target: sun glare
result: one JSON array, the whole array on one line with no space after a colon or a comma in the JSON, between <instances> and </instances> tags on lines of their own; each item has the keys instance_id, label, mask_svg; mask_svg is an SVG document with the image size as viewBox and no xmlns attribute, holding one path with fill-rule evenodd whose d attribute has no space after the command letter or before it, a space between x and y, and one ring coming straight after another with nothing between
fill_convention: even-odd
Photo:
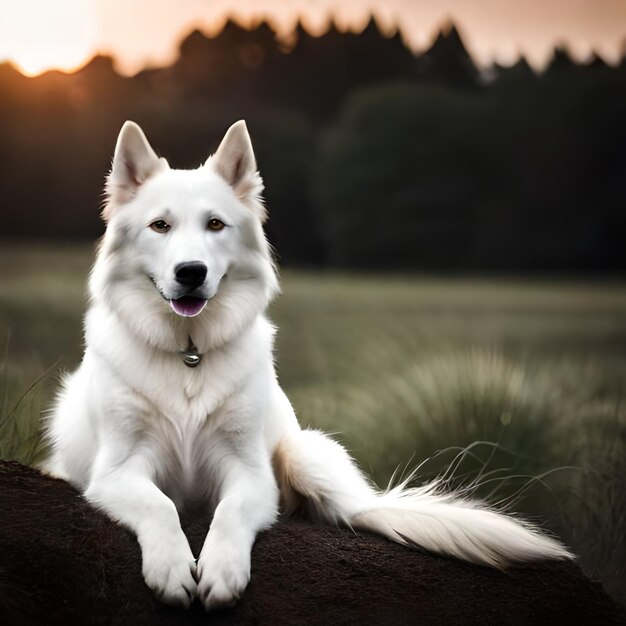
<instances>
[{"instance_id":1,"label":"sun glare","mask_svg":"<svg viewBox=\"0 0 626 626\"><path fill-rule=\"evenodd\" d=\"M24 75L34 76L50 69L57 69L69 72L78 69L95 53L94 44L96 32L96 16L93 3L87 0L12 0L0 3L0 59L12 61Z\"/></svg>"}]
</instances>

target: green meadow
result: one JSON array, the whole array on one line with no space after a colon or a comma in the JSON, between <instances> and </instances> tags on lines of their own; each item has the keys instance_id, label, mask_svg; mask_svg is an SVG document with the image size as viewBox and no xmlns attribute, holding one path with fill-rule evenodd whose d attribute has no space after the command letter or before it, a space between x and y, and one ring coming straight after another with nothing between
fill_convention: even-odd
<instances>
[{"instance_id":1,"label":"green meadow","mask_svg":"<svg viewBox=\"0 0 626 626\"><path fill-rule=\"evenodd\" d=\"M476 495L508 510L528 515L561 536L575 550L586 573L602 581L616 599L625 603L623 584L626 572L626 283L608 280L448 277L323 273L285 271L282 277L283 292L269 312L278 329L276 355L280 378L303 424L333 432L377 483L383 487L417 467L416 481L440 477L443 485ZM46 453L39 437L41 415L50 404L61 372L76 367L82 351L81 318L85 305L85 284L93 252L92 246L21 246L0 244L0 336L4 352L0 374L0 457L34 464Z\"/></svg>"}]
</instances>

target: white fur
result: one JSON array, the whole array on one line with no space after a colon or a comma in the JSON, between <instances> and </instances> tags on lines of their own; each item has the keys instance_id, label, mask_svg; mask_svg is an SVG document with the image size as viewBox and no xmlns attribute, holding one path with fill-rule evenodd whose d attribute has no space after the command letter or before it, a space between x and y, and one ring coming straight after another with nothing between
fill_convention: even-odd
<instances>
[{"instance_id":1,"label":"white fur","mask_svg":"<svg viewBox=\"0 0 626 626\"><path fill-rule=\"evenodd\" d=\"M81 488L87 499L136 533L141 548L145 581L164 602L187 606L197 595L207 609L232 604L244 590L250 577L250 552L257 533L275 522L279 504L279 487L286 510L301 510L316 518L379 532L394 540L480 563L498 566L535 559L571 557L564 547L527 525L473 503L434 493L435 488L408 489L402 486L382 494L373 489L340 445L318 431L301 431L289 402L276 381L272 352L274 330L263 314L279 286L262 228L265 212L259 198L262 188L245 123L239 122L231 127L216 154L197 170L174 170L156 156L139 127L127 121L120 134L108 183L107 228L90 279L90 305L85 320L86 351L79 369L66 379L47 428L53 451L46 468ZM165 299L179 297L173 269L178 263L202 260L208 271L201 289L209 303L197 317L178 317ZM197 564L179 524L178 511L189 506L214 516ZM196 369L187 368L180 357L191 339L203 359ZM228 225L218 233L205 228L212 216ZM166 220L172 228L160 234L149 227L156 220Z\"/></svg>"}]
</instances>

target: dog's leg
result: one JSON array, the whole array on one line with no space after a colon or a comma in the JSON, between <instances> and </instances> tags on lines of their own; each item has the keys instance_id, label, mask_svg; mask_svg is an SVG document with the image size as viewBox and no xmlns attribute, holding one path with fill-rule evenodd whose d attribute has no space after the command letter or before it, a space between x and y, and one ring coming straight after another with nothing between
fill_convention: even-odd
<instances>
[{"instance_id":1,"label":"dog's leg","mask_svg":"<svg viewBox=\"0 0 626 626\"><path fill-rule=\"evenodd\" d=\"M198 561L198 595L206 610L233 605L246 587L250 577L250 554L257 533L272 524L277 514L278 504L278 492L269 461L260 454L256 463L230 456L222 460L218 470L222 478L219 504L216 508L213 520Z\"/></svg>"},{"instance_id":2,"label":"dog's leg","mask_svg":"<svg viewBox=\"0 0 626 626\"><path fill-rule=\"evenodd\" d=\"M137 536L142 551L142 569L145 582L164 603L188 607L195 596L197 588L195 580L195 559L181 527L175 505L153 482L149 461L140 455L131 456L120 464L115 463L120 459L101 451L96 458L92 479L85 493L87 499L134 532Z\"/></svg>"}]
</instances>

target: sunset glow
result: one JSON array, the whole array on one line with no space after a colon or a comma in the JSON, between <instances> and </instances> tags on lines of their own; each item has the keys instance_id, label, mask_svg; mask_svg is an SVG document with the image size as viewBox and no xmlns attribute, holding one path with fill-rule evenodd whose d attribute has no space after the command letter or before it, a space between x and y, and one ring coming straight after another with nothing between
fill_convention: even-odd
<instances>
[{"instance_id":1,"label":"sunset glow","mask_svg":"<svg viewBox=\"0 0 626 626\"><path fill-rule=\"evenodd\" d=\"M263 19L268 20L281 36L289 36L299 18L313 34L321 34L328 26L331 14L340 29L360 31L373 12L385 33L399 29L408 45L417 52L429 46L443 24L452 19L459 27L469 51L480 66L487 66L495 61L510 65L522 54L539 70L548 63L555 45L566 45L574 58L583 61L595 51L608 62L617 63L624 51L626 36L626 3L621 0L545 0L535 3L512 0L413 0L297 0L0 0L0 61L11 61L26 75L35 75L49 69L74 71L98 53L112 55L121 74L134 74L146 66L165 66L175 60L179 43L194 27L215 35L229 16L233 16L244 25L251 27Z\"/></svg>"},{"instance_id":2,"label":"sunset glow","mask_svg":"<svg viewBox=\"0 0 626 626\"><path fill-rule=\"evenodd\" d=\"M16 0L12 2L1 2L0 7L0 55L13 63L26 75L35 75L52 68L68 71L73 71L85 63L94 54L94 42L96 34L96 16L93 4L82 0L55 0L54 2L42 0Z\"/></svg>"}]
</instances>

